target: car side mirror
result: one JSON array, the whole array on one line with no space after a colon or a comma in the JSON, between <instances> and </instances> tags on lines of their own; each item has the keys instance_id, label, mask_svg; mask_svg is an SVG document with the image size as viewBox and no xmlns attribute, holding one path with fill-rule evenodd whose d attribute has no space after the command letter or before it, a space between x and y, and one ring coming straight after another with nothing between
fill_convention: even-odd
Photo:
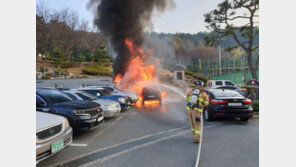
<instances>
[{"instance_id":1,"label":"car side mirror","mask_svg":"<svg viewBox=\"0 0 296 167\"><path fill-rule=\"evenodd\" d=\"M118 91L116 90L114 90L113 93L118 93Z\"/></svg>"},{"instance_id":2,"label":"car side mirror","mask_svg":"<svg viewBox=\"0 0 296 167\"><path fill-rule=\"evenodd\" d=\"M100 95L100 93L97 93L98 98Z\"/></svg>"}]
</instances>

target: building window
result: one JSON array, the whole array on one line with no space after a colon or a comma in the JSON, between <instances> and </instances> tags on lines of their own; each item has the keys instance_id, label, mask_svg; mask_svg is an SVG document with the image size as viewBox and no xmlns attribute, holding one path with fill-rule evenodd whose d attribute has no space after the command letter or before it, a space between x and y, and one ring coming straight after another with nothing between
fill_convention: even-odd
<instances>
[{"instance_id":1,"label":"building window","mask_svg":"<svg viewBox=\"0 0 296 167\"><path fill-rule=\"evenodd\" d=\"M182 73L183 72L177 72L177 80L183 80Z\"/></svg>"}]
</instances>

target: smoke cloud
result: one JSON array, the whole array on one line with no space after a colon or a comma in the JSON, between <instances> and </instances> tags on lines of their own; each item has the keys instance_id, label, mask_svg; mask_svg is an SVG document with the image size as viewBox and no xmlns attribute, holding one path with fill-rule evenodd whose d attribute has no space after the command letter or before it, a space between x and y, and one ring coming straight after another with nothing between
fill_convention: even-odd
<instances>
[{"instance_id":1,"label":"smoke cloud","mask_svg":"<svg viewBox=\"0 0 296 167\"><path fill-rule=\"evenodd\" d=\"M154 11L163 12L167 9L171 9L175 8L175 3L171 0L91 0L87 7L91 8L95 7L95 18L94 23L99 29L101 33L108 38L113 50L117 55L114 61L113 66L114 75L120 74L124 75L130 59L131 54L125 44L125 39L129 39L133 42L134 46L141 48L145 40L145 35L144 31L148 28L149 29L153 28L153 25L151 21L152 16Z\"/></svg>"}]
</instances>

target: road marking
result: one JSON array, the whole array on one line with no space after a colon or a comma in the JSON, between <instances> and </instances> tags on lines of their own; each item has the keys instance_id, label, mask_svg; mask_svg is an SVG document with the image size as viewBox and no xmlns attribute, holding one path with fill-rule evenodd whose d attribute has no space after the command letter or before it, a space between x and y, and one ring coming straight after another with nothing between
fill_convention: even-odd
<instances>
[{"instance_id":1,"label":"road marking","mask_svg":"<svg viewBox=\"0 0 296 167\"><path fill-rule=\"evenodd\" d=\"M84 147L88 145L88 144L77 143L73 143L69 146L73 146Z\"/></svg>"},{"instance_id":2,"label":"road marking","mask_svg":"<svg viewBox=\"0 0 296 167\"><path fill-rule=\"evenodd\" d=\"M121 155L135 150L141 148L154 144L161 141L166 140L170 138L174 137L187 133L192 132L189 130L184 131L186 132L181 132L174 135L169 136L164 138L158 139L144 144L140 145L137 146L120 152L116 153L106 157L93 161L83 165L85 167L87 167L93 165L97 163L102 163L106 161Z\"/></svg>"},{"instance_id":3,"label":"road marking","mask_svg":"<svg viewBox=\"0 0 296 167\"><path fill-rule=\"evenodd\" d=\"M121 145L128 144L126 143L131 143L136 141L150 137L151 137L165 133L172 132L170 131L175 131L183 129L188 128L188 126L184 126L182 127L171 129L148 135L138 138L129 140L125 142L120 143L115 145L103 148L84 154L78 156L67 160L50 165L50 167L54 167L58 166L62 164L66 164L67 163L78 159L95 153L100 152L104 150L105 150L117 147ZM171 136L171 137L176 136L176 134L172 135ZM189 130L185 132L187 133L190 132ZM156 139L159 140L161 140L160 139ZM184 132L179 132L182 133ZM160 138L162 139L164 138ZM155 139L154 141L156 141Z\"/></svg>"}]
</instances>

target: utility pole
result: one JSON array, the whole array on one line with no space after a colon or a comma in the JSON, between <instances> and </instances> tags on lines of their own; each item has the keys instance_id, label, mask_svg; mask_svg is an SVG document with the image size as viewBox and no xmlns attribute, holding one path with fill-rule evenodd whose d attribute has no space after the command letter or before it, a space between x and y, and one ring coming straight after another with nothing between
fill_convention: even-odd
<instances>
[{"instance_id":1,"label":"utility pole","mask_svg":"<svg viewBox=\"0 0 296 167\"><path fill-rule=\"evenodd\" d=\"M219 74L222 75L221 66L221 56L220 43L218 47L219 61Z\"/></svg>"}]
</instances>

